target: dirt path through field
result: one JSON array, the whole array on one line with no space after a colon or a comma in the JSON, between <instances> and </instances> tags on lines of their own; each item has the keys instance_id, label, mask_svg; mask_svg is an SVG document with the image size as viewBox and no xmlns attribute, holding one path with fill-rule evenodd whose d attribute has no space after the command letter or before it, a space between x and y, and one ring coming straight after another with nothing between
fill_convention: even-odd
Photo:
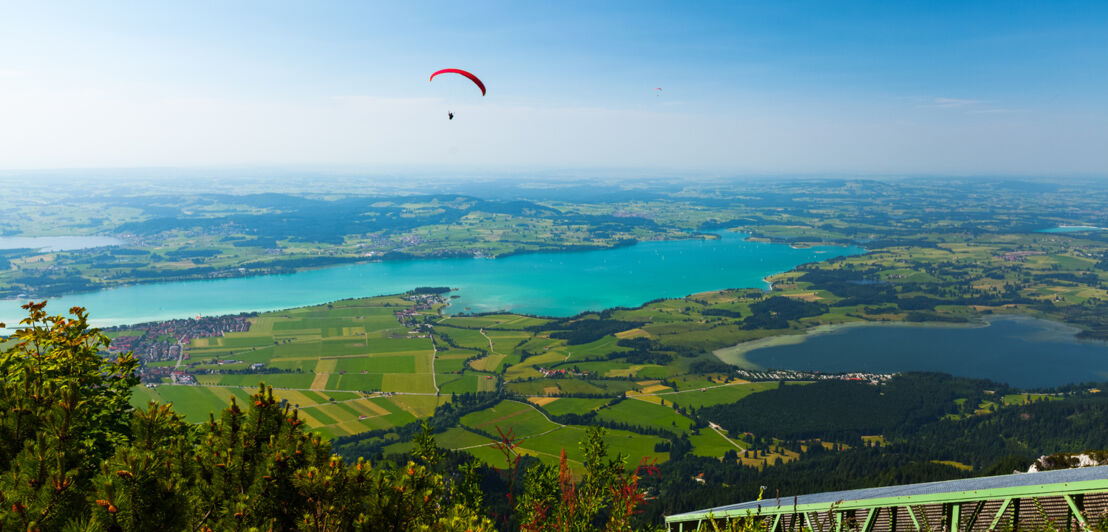
<instances>
[{"instance_id":1,"label":"dirt path through field","mask_svg":"<svg viewBox=\"0 0 1108 532\"><path fill-rule=\"evenodd\" d=\"M721 431L719 426L714 423L709 423L710 428L719 434L722 438L730 443L734 446L741 452L745 452L747 450L732 440L725 434Z\"/></svg>"}]
</instances>

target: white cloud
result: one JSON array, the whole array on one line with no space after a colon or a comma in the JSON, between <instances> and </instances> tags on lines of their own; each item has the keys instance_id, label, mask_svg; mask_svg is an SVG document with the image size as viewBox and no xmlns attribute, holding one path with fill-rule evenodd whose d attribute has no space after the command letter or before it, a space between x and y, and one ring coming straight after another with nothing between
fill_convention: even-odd
<instances>
[{"instance_id":1,"label":"white cloud","mask_svg":"<svg viewBox=\"0 0 1108 532\"><path fill-rule=\"evenodd\" d=\"M982 109L974 109L967 111L970 114L1002 114L1019 113L1024 111L1023 109L1009 108L984 108Z\"/></svg>"}]
</instances>

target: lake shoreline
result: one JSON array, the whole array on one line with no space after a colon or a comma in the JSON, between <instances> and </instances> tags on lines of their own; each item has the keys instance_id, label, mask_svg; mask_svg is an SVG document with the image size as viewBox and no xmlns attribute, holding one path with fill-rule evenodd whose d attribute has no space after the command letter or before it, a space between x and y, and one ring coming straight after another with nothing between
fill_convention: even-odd
<instances>
[{"instance_id":1,"label":"lake shoreline","mask_svg":"<svg viewBox=\"0 0 1108 532\"><path fill-rule=\"evenodd\" d=\"M789 370L833 374L855 372L880 373L939 372L967 378L986 379L1028 390L1108 380L1108 342L1079 338L1080 328L1042 316L1006 313L980 316L981 320L966 324L856 321L838 324L825 324L808 329L746 342L712 351L718 360L750 371Z\"/></svg>"},{"instance_id":2,"label":"lake shoreline","mask_svg":"<svg viewBox=\"0 0 1108 532\"><path fill-rule=\"evenodd\" d=\"M447 259L471 259L494 260L527 255L604 251L636 246L644 243L718 240L721 236L717 233L693 232L688 237L651 240L624 239L605 246L598 245L566 244L553 248L512 250L495 256L484 256L476 252L456 253L433 256L415 255L404 252L387 252L372 257L348 256L335 257L336 261L331 264L286 267L275 261L265 271L248 269L244 272L239 271L240 266L230 265L221 275L211 276L186 275L174 276L174 270L165 270L165 276L99 285L92 290L73 290L51 291L29 294L25 292L14 293L12 289L0 288L0 301L23 300L46 300L68 296L77 296L112 289L163 283L173 283L286 275L363 264L442 260ZM119 247L127 242L115 236L88 235L88 237L104 238L118 241L114 244L61 250L56 251L76 251L101 247ZM55 252L32 248L7 248L32 250L36 253ZM86 236L67 237L26 237L31 238L86 238Z\"/></svg>"},{"instance_id":3,"label":"lake shoreline","mask_svg":"<svg viewBox=\"0 0 1108 532\"><path fill-rule=\"evenodd\" d=\"M315 269L301 272L187 281L141 283L50 299L52 308L86 307L97 327L195 316L259 312L323 303L331 300L405 292L419 286L449 286L460 289L446 313L459 312L469 306L473 313L500 311L565 318L586 311L598 311L614 307L634 307L656 299L682 297L693 293L737 287L765 287L761 279L774 273L788 271L800 264L841 255L865 253L863 248L827 248L823 250L798 250L785 246L744 242L745 232L722 232L718 237L641 242L628 246L557 253L527 253L490 261L464 258L370 262ZM0 320L13 324L24 315L18 308L25 298L0 300Z\"/></svg>"},{"instance_id":4,"label":"lake shoreline","mask_svg":"<svg viewBox=\"0 0 1108 532\"><path fill-rule=\"evenodd\" d=\"M799 344L816 337L841 331L845 329L868 326L929 328L951 328L962 329L987 327L991 324L987 316L982 321L962 323L938 322L876 321L866 321L862 320L833 324L822 324L799 331L765 337L714 350L712 352L720 361L748 370L761 370L766 369L748 360L745 355L751 351L758 349ZM1024 318L1037 319L1032 316L1020 314L1002 315L1011 318ZM1070 326L1061 322L1054 322L1063 325Z\"/></svg>"}]
</instances>

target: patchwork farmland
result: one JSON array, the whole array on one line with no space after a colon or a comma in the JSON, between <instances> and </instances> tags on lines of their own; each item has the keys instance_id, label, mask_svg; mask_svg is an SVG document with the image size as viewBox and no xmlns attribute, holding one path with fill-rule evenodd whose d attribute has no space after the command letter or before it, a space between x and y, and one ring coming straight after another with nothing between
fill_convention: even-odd
<instances>
[{"instance_id":1,"label":"patchwork farmland","mask_svg":"<svg viewBox=\"0 0 1108 532\"><path fill-rule=\"evenodd\" d=\"M451 393L484 391L493 387L464 366L465 353L437 356L437 345L422 317L437 316L441 300L427 295L404 295L340 301L329 304L266 313L250 319L250 330L191 340L181 367L196 379L196 385L161 383L137 388L132 402L142 405L151 400L171 403L193 423L207 419L209 412L218 413L233 397L242 402L263 382L274 387L277 396L300 409L299 415L310 427L329 436L340 436L401 425L429 415Z\"/></svg>"},{"instance_id":2,"label":"patchwork farmland","mask_svg":"<svg viewBox=\"0 0 1108 532\"><path fill-rule=\"evenodd\" d=\"M604 425L609 449L635 464L642 459L665 462L673 445L685 445L698 455L718 457L738 451L737 461L756 467L796 458L768 438L759 453L747 452L751 436L696 425L691 410L738 401L751 394L778 388L779 382L751 382L739 379L709 353L692 351L681 343L684 333L708 320L726 320L710 312L694 313L680 303L714 306L733 312L751 297L745 291L720 291L614 311L611 316L585 315L562 320L507 314L457 316L445 315L446 293L415 293L356 299L215 321L235 324L234 328L183 339L159 327L157 341L181 344L180 351L158 348L162 358L147 361L146 385L135 390L133 403L170 402L191 422L202 422L233 400L243 402L264 381L312 429L332 438L345 437L339 444L363 441L375 452L406 452L411 423L430 417L448 402L459 416L434 428L439 446L468 452L490 465L501 466L505 458L495 445L503 431L516 438L515 454L530 455L553 465L565 448L571 469L580 469L581 445L588 425ZM122 344L133 343L142 325L110 332Z\"/></svg>"}]
</instances>

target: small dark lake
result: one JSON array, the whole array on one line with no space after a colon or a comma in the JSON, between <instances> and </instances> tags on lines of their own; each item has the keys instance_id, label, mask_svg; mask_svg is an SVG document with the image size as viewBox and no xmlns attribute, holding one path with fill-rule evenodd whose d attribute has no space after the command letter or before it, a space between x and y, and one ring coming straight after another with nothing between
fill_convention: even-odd
<instances>
[{"instance_id":1,"label":"small dark lake","mask_svg":"<svg viewBox=\"0 0 1108 532\"><path fill-rule=\"evenodd\" d=\"M905 371L939 371L959 376L991 379L1023 388L1053 387L1065 384L1108 380L1108 342L1078 340L1075 336L1077 329L1054 322L1026 317L991 317L988 327L958 327L891 325L868 325L845 327L810 335L799 343L752 349L744 354L745 361L760 367L830 372L859 371L886 373Z\"/></svg>"}]
</instances>

